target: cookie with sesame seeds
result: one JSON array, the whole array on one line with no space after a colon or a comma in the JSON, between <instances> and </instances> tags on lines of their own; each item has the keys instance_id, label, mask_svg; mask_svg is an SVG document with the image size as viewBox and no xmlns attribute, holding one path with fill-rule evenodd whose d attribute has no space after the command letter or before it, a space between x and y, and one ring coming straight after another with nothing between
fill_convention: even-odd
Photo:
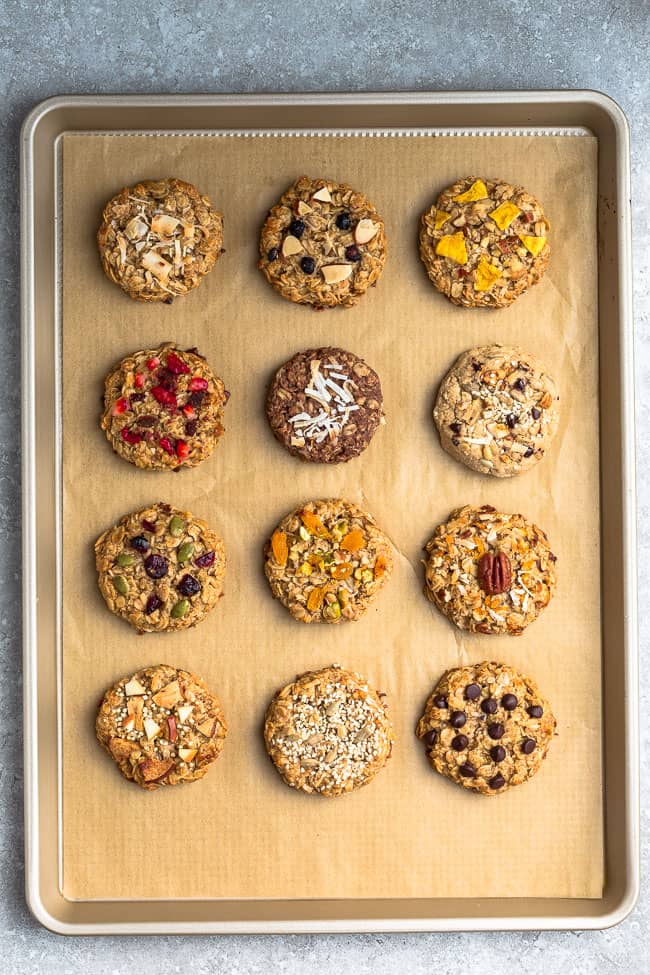
<instances>
[{"instance_id":1,"label":"cookie with sesame seeds","mask_svg":"<svg viewBox=\"0 0 650 975\"><path fill-rule=\"evenodd\" d=\"M496 344L468 350L461 355L444 378L438 393L433 414L443 448L454 457L475 471L501 477L509 477L530 469L546 454L557 432L559 420L559 397L557 384L540 361L533 355L519 348L502 346Z\"/></svg>"},{"instance_id":2,"label":"cookie with sesame seeds","mask_svg":"<svg viewBox=\"0 0 650 975\"><path fill-rule=\"evenodd\" d=\"M373 204L361 193L347 185L326 179L303 176L296 181L270 210L261 230L259 268L275 290L285 298L296 303L310 305L315 308L350 307L356 304L371 285L376 284L385 266L387 245L384 223Z\"/></svg>"},{"instance_id":3,"label":"cookie with sesame seeds","mask_svg":"<svg viewBox=\"0 0 650 975\"><path fill-rule=\"evenodd\" d=\"M265 744L270 758L287 785L296 789L329 797L341 796L365 785L384 767L391 754L394 741L394 732L387 714L384 696L370 686L364 677L335 665L305 673L278 691L267 709L264 727Z\"/></svg>"},{"instance_id":4,"label":"cookie with sesame seeds","mask_svg":"<svg viewBox=\"0 0 650 975\"><path fill-rule=\"evenodd\" d=\"M277 371L269 390L266 406L267 417L275 437L293 455L307 461L318 463L343 463L361 454L368 446L379 425L384 421L382 406L383 398L379 376L365 361L353 353L333 346L297 353Z\"/></svg>"},{"instance_id":5,"label":"cookie with sesame seeds","mask_svg":"<svg viewBox=\"0 0 650 975\"><path fill-rule=\"evenodd\" d=\"M485 179L471 176L459 180L442 192L433 206L425 211L420 222L420 255L429 276L435 287L455 304L470 307L500 307L510 304L532 285L540 281L547 267L550 255L549 237L550 225L538 200L522 187L512 185L500 179Z\"/></svg>"},{"instance_id":6,"label":"cookie with sesame seeds","mask_svg":"<svg viewBox=\"0 0 650 975\"><path fill-rule=\"evenodd\" d=\"M101 746L115 762L125 778L150 791L160 787L198 780L203 777L221 754L227 733L227 724L219 701L202 679L186 671L162 664L138 671L130 677L124 677L109 688L100 704L96 722L96 736Z\"/></svg>"},{"instance_id":7,"label":"cookie with sesame seeds","mask_svg":"<svg viewBox=\"0 0 650 975\"><path fill-rule=\"evenodd\" d=\"M520 514L500 513L487 504L477 508L469 505L452 512L448 521L438 526L425 548L425 596L460 629L487 634L521 634L548 604L556 588L556 557L551 551L546 534Z\"/></svg>"},{"instance_id":8,"label":"cookie with sesame seeds","mask_svg":"<svg viewBox=\"0 0 650 975\"><path fill-rule=\"evenodd\" d=\"M416 734L426 747L428 760L434 770L467 789L489 796L500 794L526 781L538 772L546 756L556 728L556 721L547 702L533 680L507 665L491 661L486 661L479 664L453 669L445 673L432 692L416 728Z\"/></svg>"}]
</instances>

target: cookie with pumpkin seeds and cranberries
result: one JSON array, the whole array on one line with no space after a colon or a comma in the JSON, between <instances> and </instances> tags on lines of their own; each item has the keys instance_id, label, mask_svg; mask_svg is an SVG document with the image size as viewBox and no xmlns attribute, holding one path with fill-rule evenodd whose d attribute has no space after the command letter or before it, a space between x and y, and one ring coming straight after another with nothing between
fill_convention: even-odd
<instances>
[{"instance_id":1,"label":"cookie with pumpkin seeds and cranberries","mask_svg":"<svg viewBox=\"0 0 650 975\"><path fill-rule=\"evenodd\" d=\"M110 611L126 620L140 632L173 631L196 625L213 609L222 594L226 563L224 544L220 536L203 521L166 503L158 502L150 507L125 515L118 524L104 532L95 542L95 551L99 588Z\"/></svg>"},{"instance_id":2,"label":"cookie with pumpkin seeds and cranberries","mask_svg":"<svg viewBox=\"0 0 650 975\"><path fill-rule=\"evenodd\" d=\"M141 350L126 357L113 369L105 381L104 412L101 418L101 426L116 453L138 467L151 470L174 470L198 465L211 454L224 432L222 421L224 408L229 397L222 380L214 374L203 356L195 349L183 351L170 342L155 349Z\"/></svg>"}]
</instances>

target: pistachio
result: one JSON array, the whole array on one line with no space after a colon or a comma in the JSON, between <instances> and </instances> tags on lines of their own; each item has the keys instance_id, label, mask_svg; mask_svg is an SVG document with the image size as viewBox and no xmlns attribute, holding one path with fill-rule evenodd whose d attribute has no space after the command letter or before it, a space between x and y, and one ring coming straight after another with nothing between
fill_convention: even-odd
<instances>
[{"instance_id":1,"label":"pistachio","mask_svg":"<svg viewBox=\"0 0 650 975\"><path fill-rule=\"evenodd\" d=\"M366 569L362 571L361 578L364 583L368 583L373 582L374 576L372 571Z\"/></svg>"},{"instance_id":2,"label":"pistachio","mask_svg":"<svg viewBox=\"0 0 650 975\"><path fill-rule=\"evenodd\" d=\"M113 583L114 587L118 593L124 596L127 596L129 589L127 581L122 575L118 575L113 577Z\"/></svg>"},{"instance_id":3,"label":"pistachio","mask_svg":"<svg viewBox=\"0 0 650 975\"><path fill-rule=\"evenodd\" d=\"M303 524L299 529L299 535L302 540L307 541L311 538L310 534Z\"/></svg>"},{"instance_id":4,"label":"pistachio","mask_svg":"<svg viewBox=\"0 0 650 975\"><path fill-rule=\"evenodd\" d=\"M194 542L185 542L179 546L177 550L177 560L179 563L183 563L189 560L192 556L194 552Z\"/></svg>"},{"instance_id":5,"label":"pistachio","mask_svg":"<svg viewBox=\"0 0 650 975\"><path fill-rule=\"evenodd\" d=\"M172 536L178 537L184 532L185 528L185 521L178 516L174 515L171 519L169 525L169 531Z\"/></svg>"},{"instance_id":6,"label":"pistachio","mask_svg":"<svg viewBox=\"0 0 650 975\"><path fill-rule=\"evenodd\" d=\"M330 619L339 619L341 615L341 608L339 602L334 602L327 605L323 612L324 616Z\"/></svg>"},{"instance_id":7,"label":"pistachio","mask_svg":"<svg viewBox=\"0 0 650 975\"><path fill-rule=\"evenodd\" d=\"M181 599L173 606L170 614L173 619L180 619L186 616L190 608L190 603L188 599Z\"/></svg>"},{"instance_id":8,"label":"pistachio","mask_svg":"<svg viewBox=\"0 0 650 975\"><path fill-rule=\"evenodd\" d=\"M124 552L119 554L116 560L118 565L122 567L127 567L133 564L135 557L128 553Z\"/></svg>"}]
</instances>

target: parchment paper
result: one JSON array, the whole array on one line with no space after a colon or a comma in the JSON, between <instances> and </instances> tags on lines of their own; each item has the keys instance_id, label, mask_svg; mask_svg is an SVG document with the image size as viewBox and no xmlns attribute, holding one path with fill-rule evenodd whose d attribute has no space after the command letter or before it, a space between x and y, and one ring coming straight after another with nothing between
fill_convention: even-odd
<instances>
[{"instance_id":1,"label":"parchment paper","mask_svg":"<svg viewBox=\"0 0 650 975\"><path fill-rule=\"evenodd\" d=\"M70 898L285 897L599 897L603 886L600 678L596 201L597 143L590 137L113 137L69 135L64 138L63 441L64 454L63 597L64 894ZM446 668L487 658L503 660L534 676L554 706L559 733L536 779L495 799L468 794L432 772L412 731L430 689ZM544 281L506 310L490 311L455 308L430 285L417 253L418 216L444 186L464 174L496 175L525 186L542 200L552 224L552 259ZM506 511L520 511L544 528L558 557L559 591L540 619L519 638L462 635L423 597L422 548L437 523L459 504L488 502ZM390 259L377 287L353 310L316 313L278 298L256 268L258 229L268 208L302 172L347 181L368 194L386 219ZM92 546L97 535L127 512L160 499L188 508L223 533L229 558L225 597L206 621L187 633L138 635L107 611L97 588ZM269 696L298 673L334 662L359 671L387 693L398 738L393 759L371 785L348 797L330 801L286 788L265 755L260 730ZM472 473L442 453L431 416L436 386L460 351L495 341L523 345L540 356L561 383L562 423L553 450L532 472L504 481ZM114 455L98 425L103 376L124 354L167 340L200 348L232 393L226 412L227 433L212 458L197 469L177 474L139 471ZM271 597L260 566L263 540L285 513L307 498L346 496L371 511L397 547L396 571L389 585L361 622L339 626L301 626ZM94 740L94 711L106 687L124 674L162 661L203 674L222 701L231 728L222 757L202 782L149 794L124 781ZM172 174L196 183L225 214L225 254L199 289L170 306L132 302L102 275L94 239L103 203L125 184ZM338 344L364 356L382 377L387 421L361 459L331 467L301 464L273 440L262 407L273 371L295 351L321 344Z\"/></svg>"}]
</instances>

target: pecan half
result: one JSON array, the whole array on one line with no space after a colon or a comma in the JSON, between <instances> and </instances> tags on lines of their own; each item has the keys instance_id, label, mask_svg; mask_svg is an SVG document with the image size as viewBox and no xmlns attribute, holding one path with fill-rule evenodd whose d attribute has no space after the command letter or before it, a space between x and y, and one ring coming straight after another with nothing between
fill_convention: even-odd
<instances>
[{"instance_id":1,"label":"pecan half","mask_svg":"<svg viewBox=\"0 0 650 975\"><path fill-rule=\"evenodd\" d=\"M510 560L504 552L498 552L494 554L488 552L483 555L478 564L478 579L481 589L490 595L502 593L508 591L511 585L512 575Z\"/></svg>"}]
</instances>

